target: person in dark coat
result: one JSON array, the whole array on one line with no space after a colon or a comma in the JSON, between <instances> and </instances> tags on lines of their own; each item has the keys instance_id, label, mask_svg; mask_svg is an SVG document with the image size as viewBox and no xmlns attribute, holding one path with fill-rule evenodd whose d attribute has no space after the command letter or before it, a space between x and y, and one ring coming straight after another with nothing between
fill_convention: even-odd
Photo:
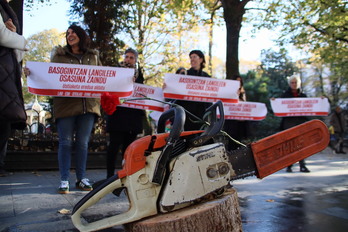
<instances>
[{"instance_id":1,"label":"person in dark coat","mask_svg":"<svg viewBox=\"0 0 348 232\"><path fill-rule=\"evenodd\" d=\"M107 178L112 177L115 173L116 162L122 160L124 153L126 149L137 137L137 135L143 132L143 125L144 119L146 115L144 110L130 108L118 106L117 105L117 109L112 115L108 115L106 121L106 130L109 134L109 143L107 151ZM140 70L136 68L136 64L138 56L138 53L133 49L130 48L125 51L124 61L120 63L121 67L133 68L137 70L135 71L134 81L137 83L143 84L144 78ZM123 156L117 159L119 152Z\"/></svg>"},{"instance_id":2,"label":"person in dark coat","mask_svg":"<svg viewBox=\"0 0 348 232\"><path fill-rule=\"evenodd\" d=\"M224 127L224 131L225 131L234 139L240 142L242 140L246 138L247 138L248 132L248 122L244 120L225 120ZM245 90L243 86L243 80L241 76L237 75L233 77L233 81L234 80L240 81L240 87L238 90L238 95L239 101L246 101L246 94ZM237 149L240 145L231 140L229 140L226 147L228 151L229 151Z\"/></svg>"},{"instance_id":3,"label":"person in dark coat","mask_svg":"<svg viewBox=\"0 0 348 232\"><path fill-rule=\"evenodd\" d=\"M302 92L300 87L301 85L301 81L299 77L295 75L288 78L288 82L290 87L282 94L281 98L294 98L298 97L303 98L308 96ZM281 121L280 130L285 130L303 123L309 120L307 119L309 118L302 116L296 116L292 117L283 117ZM305 164L305 160L300 160L299 163L301 172L310 172L308 168L307 168ZM286 171L288 172L292 172L292 165L291 165L287 167Z\"/></svg>"},{"instance_id":4,"label":"person in dark coat","mask_svg":"<svg viewBox=\"0 0 348 232\"><path fill-rule=\"evenodd\" d=\"M187 69L187 75L206 77L211 77L207 73L203 71L206 62L205 59L203 52L199 50L192 50L189 54L191 67L188 71ZM176 100L175 103L183 107L188 111L202 119L206 109L210 106L212 105L212 103L204 102L191 101L181 100ZM198 119L188 114L186 114L186 119L184 127L184 130L187 131L197 130L201 129L201 128L203 124L194 122L194 121L198 121Z\"/></svg>"},{"instance_id":5,"label":"person in dark coat","mask_svg":"<svg viewBox=\"0 0 348 232\"><path fill-rule=\"evenodd\" d=\"M336 106L335 110L331 113L330 118L330 126L332 126L333 127L335 140L337 141L336 145L334 147L336 153L346 154L343 149L344 141L344 135L346 127L346 120L343 113L342 109L340 106Z\"/></svg>"},{"instance_id":6,"label":"person in dark coat","mask_svg":"<svg viewBox=\"0 0 348 232\"><path fill-rule=\"evenodd\" d=\"M19 33L20 26L16 15L6 0L0 0L0 100L0 176L5 176L8 174L5 170L4 166L4 162L7 150L7 143L12 129L24 129L26 126L26 113L24 107L24 103L22 91L21 74L21 68L19 63L23 57L27 42L24 37Z\"/></svg>"}]
</instances>

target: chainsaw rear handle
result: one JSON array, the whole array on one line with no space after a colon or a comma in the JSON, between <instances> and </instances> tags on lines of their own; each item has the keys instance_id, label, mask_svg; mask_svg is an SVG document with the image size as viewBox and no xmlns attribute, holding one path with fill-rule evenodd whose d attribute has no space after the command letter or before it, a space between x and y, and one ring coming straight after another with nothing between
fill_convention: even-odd
<instances>
[{"instance_id":1,"label":"chainsaw rear handle","mask_svg":"<svg viewBox=\"0 0 348 232\"><path fill-rule=\"evenodd\" d=\"M147 197L149 190L155 188L151 182L144 183L144 178L139 178L139 176L146 176L145 170L142 170L135 174L119 179L117 174L111 177L95 189L90 192L79 201L75 206L71 216L73 224L81 231L94 231L127 223L138 220L144 217L157 214L156 201L159 195L155 195ZM81 213L88 208L94 205L108 194L118 191L123 189L126 189L130 207L126 212L89 223L86 222L82 223ZM159 192L159 190L153 190L149 192Z\"/></svg>"},{"instance_id":2,"label":"chainsaw rear handle","mask_svg":"<svg viewBox=\"0 0 348 232\"><path fill-rule=\"evenodd\" d=\"M164 131L165 122L170 119L174 118L173 125L166 142L167 142L160 155L157 161L152 181L154 183L161 185L163 181L164 175L168 162L176 141L178 140L180 136L183 131L186 115L183 107L176 105L176 106L163 113L159 119L158 126L158 133L163 133Z\"/></svg>"}]
</instances>

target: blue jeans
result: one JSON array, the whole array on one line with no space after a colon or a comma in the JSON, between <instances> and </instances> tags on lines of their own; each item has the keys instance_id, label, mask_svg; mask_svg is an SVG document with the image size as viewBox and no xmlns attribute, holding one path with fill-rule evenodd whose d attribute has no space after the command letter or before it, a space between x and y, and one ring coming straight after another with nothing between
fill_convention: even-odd
<instances>
[{"instance_id":1,"label":"blue jeans","mask_svg":"<svg viewBox=\"0 0 348 232\"><path fill-rule=\"evenodd\" d=\"M88 144L91 132L94 124L95 114L90 113L81 115L69 117L59 118L56 121L59 138L58 159L61 178L62 181L68 181L70 172L71 162L71 153L73 145L74 137L74 131L76 131L75 140L75 153L76 175L77 180L85 179L85 173L87 160L88 150Z\"/></svg>"}]
</instances>

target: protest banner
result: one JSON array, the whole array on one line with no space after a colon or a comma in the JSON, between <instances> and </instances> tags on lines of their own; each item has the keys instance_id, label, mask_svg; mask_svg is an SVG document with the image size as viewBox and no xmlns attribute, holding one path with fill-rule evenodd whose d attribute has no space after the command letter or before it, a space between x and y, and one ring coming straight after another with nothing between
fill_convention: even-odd
<instances>
[{"instance_id":1,"label":"protest banner","mask_svg":"<svg viewBox=\"0 0 348 232\"><path fill-rule=\"evenodd\" d=\"M164 111L164 101L163 92L161 88L149 86L142 84L135 83L134 86L134 90L132 96L123 99L127 100L122 104L119 106L126 107L140 109L157 111L162 112ZM138 99L144 97L147 97L155 100ZM136 99L137 100L132 100L132 99ZM157 100L159 101L154 101Z\"/></svg>"},{"instance_id":2,"label":"protest banner","mask_svg":"<svg viewBox=\"0 0 348 232\"><path fill-rule=\"evenodd\" d=\"M108 92L112 95L116 95L122 97L126 97L131 95L133 90L133 83L134 69L86 65L69 64L59 63L54 63L36 62L28 61L26 65L30 69L30 74L27 80L29 92L34 94L41 95L67 97L89 97L96 98L100 97L103 92Z\"/></svg>"},{"instance_id":3,"label":"protest banner","mask_svg":"<svg viewBox=\"0 0 348 232\"><path fill-rule=\"evenodd\" d=\"M165 74L164 81L165 81L164 96L166 98L194 101L207 102L215 102L220 99L222 102L237 103L238 99L237 91L238 91L240 85L240 81L230 80L224 80L202 77L193 76L177 74Z\"/></svg>"},{"instance_id":4,"label":"protest banner","mask_svg":"<svg viewBox=\"0 0 348 232\"><path fill-rule=\"evenodd\" d=\"M265 119L267 113L267 109L265 104L264 103L252 102L244 102L240 101L239 103L223 103L224 109L224 118L227 119L240 120L244 120L257 121Z\"/></svg>"},{"instance_id":5,"label":"protest banner","mask_svg":"<svg viewBox=\"0 0 348 232\"><path fill-rule=\"evenodd\" d=\"M327 116L329 112L329 103L327 98L277 98L271 101L271 106L275 116L281 117L294 116Z\"/></svg>"}]
</instances>

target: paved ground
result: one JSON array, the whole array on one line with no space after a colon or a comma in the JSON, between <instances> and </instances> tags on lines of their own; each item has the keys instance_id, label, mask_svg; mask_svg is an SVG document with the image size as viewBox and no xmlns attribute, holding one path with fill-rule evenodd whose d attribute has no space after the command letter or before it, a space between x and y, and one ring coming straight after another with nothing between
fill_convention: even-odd
<instances>
[{"instance_id":1,"label":"paved ground","mask_svg":"<svg viewBox=\"0 0 348 232\"><path fill-rule=\"evenodd\" d=\"M348 231L348 154L333 154L328 148L306 160L311 173L302 173L298 171L298 164L294 165L294 173L287 173L282 170L262 180L252 177L242 180L233 181L233 185L237 190L240 200L243 228L245 232L257 232L261 231L280 232L296 231L313 232L329 231L344 232ZM71 222L69 213L77 202L86 194L73 188L70 194L62 195L56 193L59 180L58 171L40 171L38 172L16 172L10 176L0 178L0 231L16 232L21 231L25 232L58 231L77 231ZM127 208L124 195L118 203L112 198L108 198L101 202L104 206L102 211L93 209L87 217L100 218L104 215L121 211ZM93 182L105 178L105 170L88 170L88 176ZM116 227L103 231L123 231L122 227ZM74 183L74 174L70 183Z\"/></svg>"},{"instance_id":2,"label":"paved ground","mask_svg":"<svg viewBox=\"0 0 348 232\"><path fill-rule=\"evenodd\" d=\"M307 166L311 171L310 173L300 173L298 163L293 166L294 173L288 173L283 170L261 180L254 178L249 178L245 180L239 180L234 182L234 186L237 190L240 201L243 228L245 232L263 231L280 232L294 232L298 231L311 232L344 232L348 231L348 155L340 154L333 154L328 147L322 152L310 157L306 160Z\"/></svg>"}]
</instances>

